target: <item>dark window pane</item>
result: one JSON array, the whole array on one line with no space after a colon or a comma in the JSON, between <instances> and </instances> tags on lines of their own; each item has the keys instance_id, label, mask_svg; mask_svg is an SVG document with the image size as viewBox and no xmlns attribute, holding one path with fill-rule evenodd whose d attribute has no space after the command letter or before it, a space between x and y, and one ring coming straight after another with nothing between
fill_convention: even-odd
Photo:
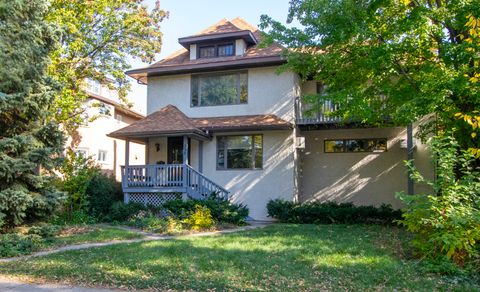
<instances>
[{"instance_id":1,"label":"dark window pane","mask_svg":"<svg viewBox=\"0 0 480 292\"><path fill-rule=\"evenodd\" d=\"M262 168L263 164L263 154L262 135L257 135L253 136L247 135L249 136L233 136L217 137L217 165L218 169L245 169Z\"/></svg>"},{"instance_id":2,"label":"dark window pane","mask_svg":"<svg viewBox=\"0 0 480 292\"><path fill-rule=\"evenodd\" d=\"M215 47L213 46L210 46L206 47L200 47L199 52L200 58L211 57L215 57Z\"/></svg>"},{"instance_id":3,"label":"dark window pane","mask_svg":"<svg viewBox=\"0 0 480 292\"><path fill-rule=\"evenodd\" d=\"M368 140L358 139L354 140L346 140L346 152L363 152L367 151Z\"/></svg>"},{"instance_id":4,"label":"dark window pane","mask_svg":"<svg viewBox=\"0 0 480 292\"><path fill-rule=\"evenodd\" d=\"M324 144L325 150L325 152L331 153L338 152L344 152L344 141L342 140L326 140Z\"/></svg>"},{"instance_id":5,"label":"dark window pane","mask_svg":"<svg viewBox=\"0 0 480 292\"><path fill-rule=\"evenodd\" d=\"M383 152L387 150L387 139L378 139L375 144L376 144L374 149L373 150L373 151L378 152Z\"/></svg>"},{"instance_id":6,"label":"dark window pane","mask_svg":"<svg viewBox=\"0 0 480 292\"><path fill-rule=\"evenodd\" d=\"M227 45L219 45L218 48L218 56L232 56L233 54L233 44L229 44Z\"/></svg>"},{"instance_id":7,"label":"dark window pane","mask_svg":"<svg viewBox=\"0 0 480 292\"><path fill-rule=\"evenodd\" d=\"M259 169L263 168L263 144L262 137L261 135L258 135L254 136L254 145L255 155L255 159L254 164L255 162L254 168L258 168Z\"/></svg>"},{"instance_id":8,"label":"dark window pane","mask_svg":"<svg viewBox=\"0 0 480 292\"><path fill-rule=\"evenodd\" d=\"M247 73L227 73L223 74L196 75L192 76L192 82L191 105L194 106L204 106L225 105L242 103L246 103L248 99Z\"/></svg>"}]
</instances>

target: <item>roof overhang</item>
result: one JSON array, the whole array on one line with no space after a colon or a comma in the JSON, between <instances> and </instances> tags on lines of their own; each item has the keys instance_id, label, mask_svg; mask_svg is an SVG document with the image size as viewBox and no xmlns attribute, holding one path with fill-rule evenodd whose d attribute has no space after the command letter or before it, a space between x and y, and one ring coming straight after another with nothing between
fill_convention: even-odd
<instances>
[{"instance_id":1,"label":"roof overhang","mask_svg":"<svg viewBox=\"0 0 480 292\"><path fill-rule=\"evenodd\" d=\"M225 61L192 64L176 65L157 67L149 67L127 71L126 74L135 79L142 84L148 84L148 77L172 75L194 73L206 72L236 69L242 69L260 67L276 66L281 65L286 63L286 59L282 56L277 56L244 58Z\"/></svg>"},{"instance_id":2,"label":"roof overhang","mask_svg":"<svg viewBox=\"0 0 480 292\"><path fill-rule=\"evenodd\" d=\"M210 135L204 132L198 131L187 132L183 131L172 131L168 132L158 131L151 131L147 132L140 132L124 134L114 132L106 135L109 137L124 140L128 140L141 143L146 143L149 138L160 137L168 137L187 136L187 137L202 141L208 141L212 139Z\"/></svg>"},{"instance_id":3,"label":"roof overhang","mask_svg":"<svg viewBox=\"0 0 480 292\"><path fill-rule=\"evenodd\" d=\"M257 44L258 42L254 35L251 31L247 30L240 30L242 31L228 32L224 33L220 33L191 36L179 38L178 41L182 46L188 49L191 44L197 44L213 42L221 40L228 40L243 39L246 43L251 44Z\"/></svg>"}]
</instances>

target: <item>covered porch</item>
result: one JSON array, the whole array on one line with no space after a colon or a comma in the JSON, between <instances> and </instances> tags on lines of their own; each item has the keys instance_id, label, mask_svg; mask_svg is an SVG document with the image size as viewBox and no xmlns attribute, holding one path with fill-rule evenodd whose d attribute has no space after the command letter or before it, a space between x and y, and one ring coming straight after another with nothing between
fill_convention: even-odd
<instances>
[{"instance_id":1,"label":"covered porch","mask_svg":"<svg viewBox=\"0 0 480 292\"><path fill-rule=\"evenodd\" d=\"M203 142L212 140L210 135L194 126L190 119L175 107L171 106L163 109L149 116L144 119L112 133L108 136L125 140L125 164L122 168L122 187L125 202L136 202L158 206L167 201L173 199L181 198L185 199L189 198L202 199L214 193L223 198L228 198L228 191L202 174L203 166ZM129 160L130 156L130 146L131 142L146 144L145 165L131 165ZM192 157L194 157L196 169L192 165Z\"/></svg>"}]
</instances>

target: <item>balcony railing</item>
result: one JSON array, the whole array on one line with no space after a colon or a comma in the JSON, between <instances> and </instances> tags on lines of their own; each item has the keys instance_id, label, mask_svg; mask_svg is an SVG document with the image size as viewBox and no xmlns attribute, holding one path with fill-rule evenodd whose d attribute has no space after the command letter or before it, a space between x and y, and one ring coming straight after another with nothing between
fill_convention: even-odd
<instances>
[{"instance_id":1,"label":"balcony railing","mask_svg":"<svg viewBox=\"0 0 480 292\"><path fill-rule=\"evenodd\" d=\"M295 101L295 105L296 123L299 125L327 124L333 124L341 122L341 118L332 116L328 114L336 110L336 106L333 102L329 101L325 101L320 104L316 105L309 104L304 102L300 97L297 97Z\"/></svg>"}]
</instances>

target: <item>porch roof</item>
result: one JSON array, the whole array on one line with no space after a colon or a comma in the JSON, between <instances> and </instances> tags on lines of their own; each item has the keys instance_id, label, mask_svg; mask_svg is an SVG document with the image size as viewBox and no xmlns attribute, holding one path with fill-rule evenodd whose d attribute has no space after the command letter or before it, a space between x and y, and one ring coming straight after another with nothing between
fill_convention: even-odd
<instances>
[{"instance_id":1,"label":"porch roof","mask_svg":"<svg viewBox=\"0 0 480 292\"><path fill-rule=\"evenodd\" d=\"M179 136L183 135L202 140L210 139L210 132L243 131L270 130L283 130L292 128L292 124L274 115L251 115L239 116L217 117L191 118L188 117L174 105L169 105L149 115L143 119L135 122L128 126L108 134L109 137L124 139L130 139L134 141L142 141L149 137L162 136Z\"/></svg>"}]
</instances>

